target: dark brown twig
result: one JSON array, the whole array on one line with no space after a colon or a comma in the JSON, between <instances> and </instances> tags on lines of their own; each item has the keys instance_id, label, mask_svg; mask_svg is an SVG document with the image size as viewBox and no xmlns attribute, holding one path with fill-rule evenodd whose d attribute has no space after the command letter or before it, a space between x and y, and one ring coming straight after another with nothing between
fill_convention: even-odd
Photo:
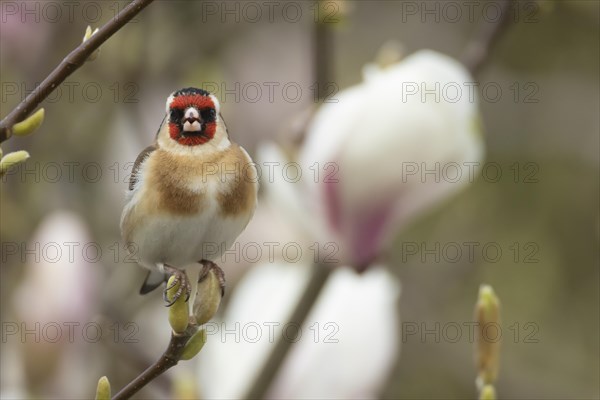
<instances>
[{"instance_id":1,"label":"dark brown twig","mask_svg":"<svg viewBox=\"0 0 600 400\"><path fill-rule=\"evenodd\" d=\"M178 364L184 349L184 348L191 336L191 333L186 331L186 333L179 335L172 334L168 347L160 358L137 377L118 392L113 398L113 400L123 400L128 399L140 390L146 385L172 367Z\"/></svg>"},{"instance_id":2,"label":"dark brown twig","mask_svg":"<svg viewBox=\"0 0 600 400\"><path fill-rule=\"evenodd\" d=\"M334 83L331 80L333 67L332 62L333 48L331 27L326 23L316 23L313 39L313 43L315 55L314 60L314 73L317 86L317 94L318 100L324 100L327 93L327 86Z\"/></svg>"},{"instance_id":3,"label":"dark brown twig","mask_svg":"<svg viewBox=\"0 0 600 400\"><path fill-rule=\"evenodd\" d=\"M86 59L107 40L119 30L142 10L154 0L133 0L117 15L111 20L99 29L96 33L66 56L62 61L44 80L34 91L30 94L0 122L0 142L7 140L12 134L11 130L12 126L23 120L33 112L37 106L61 84L64 80L85 63Z\"/></svg>"},{"instance_id":4,"label":"dark brown twig","mask_svg":"<svg viewBox=\"0 0 600 400\"><path fill-rule=\"evenodd\" d=\"M516 0L500 0L500 15L497 21L485 23L479 28L479 32L468 45L463 55L462 59L463 63L471 73L473 75L477 74L489 59L491 51L499 38L505 32L511 21L511 8Z\"/></svg>"}]
</instances>

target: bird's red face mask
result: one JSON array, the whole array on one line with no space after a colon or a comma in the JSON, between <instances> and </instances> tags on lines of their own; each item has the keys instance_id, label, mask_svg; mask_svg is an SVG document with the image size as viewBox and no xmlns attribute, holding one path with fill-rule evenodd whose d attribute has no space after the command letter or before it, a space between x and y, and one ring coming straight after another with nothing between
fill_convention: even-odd
<instances>
[{"instance_id":1,"label":"bird's red face mask","mask_svg":"<svg viewBox=\"0 0 600 400\"><path fill-rule=\"evenodd\" d=\"M211 140L214 136L216 131L216 123L217 113L215 105L211 97L207 93L206 95L199 89L194 90L187 90L175 93L172 101L170 102L168 112L168 124L170 137L181 145L190 146L194 146L204 144Z\"/></svg>"}]
</instances>

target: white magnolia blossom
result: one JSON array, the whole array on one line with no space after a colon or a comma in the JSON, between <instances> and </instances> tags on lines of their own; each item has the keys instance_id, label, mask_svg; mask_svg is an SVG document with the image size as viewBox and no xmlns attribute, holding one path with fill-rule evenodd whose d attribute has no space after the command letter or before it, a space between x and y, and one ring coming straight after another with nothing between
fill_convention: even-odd
<instances>
[{"instance_id":1,"label":"white magnolia blossom","mask_svg":"<svg viewBox=\"0 0 600 400\"><path fill-rule=\"evenodd\" d=\"M267 395L268 398L279 399L376 398L400 349L397 337L398 322L396 307L400 290L397 282L385 268L374 267L362 275L345 268L334 271L301 329L300 336L293 346ZM198 358L200 385L203 397L214 399L234 399L243 397L258 374L278 339L295 337L297 327L285 325L291 311L300 297L310 274L310 266L298 264L274 263L261 265L252 269L236 288L223 319L208 324L208 341Z\"/></svg>"},{"instance_id":2,"label":"white magnolia blossom","mask_svg":"<svg viewBox=\"0 0 600 400\"><path fill-rule=\"evenodd\" d=\"M320 108L311 125L299 158L304 171L312 171L317 167L323 172L318 178L305 180L309 187L312 210L327 221L325 230L321 232L323 238L336 238L343 248L345 260L357 267L362 267L371 262L406 223L455 192L473 179L473 171L482 159L484 151L478 121L477 97L472 91L474 80L460 63L444 55L424 49L389 67L381 69L370 65L365 71L365 82L338 93L338 103L326 103Z\"/></svg>"},{"instance_id":3,"label":"white magnolia blossom","mask_svg":"<svg viewBox=\"0 0 600 400\"><path fill-rule=\"evenodd\" d=\"M92 240L86 225L77 215L64 211L56 211L45 218L36 231L27 247L30 251L26 258L25 273L24 279L16 294L15 305L17 313L23 321L33 323L37 322L41 324L71 322L87 323L97 309L99 272L103 269L99 263L102 252L99 245Z\"/></svg>"},{"instance_id":4,"label":"white magnolia blossom","mask_svg":"<svg viewBox=\"0 0 600 400\"><path fill-rule=\"evenodd\" d=\"M48 396L61 396L65 398L79 398L89 394L89 388L94 386L99 362L90 367L90 353L97 349L94 344L101 332L94 321L100 299L101 269L100 247L94 242L84 221L78 215L65 211L54 211L43 220L27 245L29 252L24 257L25 264L23 280L16 291L13 299L15 318L22 330L28 329L31 333L27 336L8 336L6 345L13 346L23 360L23 370L36 371L37 380L34 384ZM23 391L32 383L28 381ZM89 330L83 328L92 324ZM25 398L32 398L30 392ZM20 366L11 364L9 368ZM44 374L43 383L40 375ZM93 335L94 340L87 339Z\"/></svg>"}]
</instances>

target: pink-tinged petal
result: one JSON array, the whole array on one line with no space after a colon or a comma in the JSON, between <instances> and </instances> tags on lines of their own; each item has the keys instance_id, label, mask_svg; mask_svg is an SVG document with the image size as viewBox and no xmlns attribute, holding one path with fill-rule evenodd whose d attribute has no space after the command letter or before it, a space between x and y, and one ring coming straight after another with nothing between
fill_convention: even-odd
<instances>
[{"instance_id":1,"label":"pink-tinged petal","mask_svg":"<svg viewBox=\"0 0 600 400\"><path fill-rule=\"evenodd\" d=\"M339 102L324 104L318 111L308 131L306 141L300 152L300 162L306 170L316 165L322 168L333 161L339 170L339 184L328 184L321 181L309 186L308 194L316 202L320 202L320 218L328 223L331 240L339 240L340 254L344 256L342 263L350 264L359 270L366 267L392 242L392 238L411 221L422 215L469 183L469 174L465 170L460 180L451 182L422 178L421 171L442 168L450 163L458 165L475 165L483 159L484 148L478 125L478 100L476 95L450 99L441 94L422 97L422 90L453 85L467 87L475 80L462 65L450 57L424 49L387 68L371 69L364 82L338 93ZM417 166L418 170L414 175L406 175L405 165ZM417 94L409 90L417 88Z\"/></svg>"},{"instance_id":2,"label":"pink-tinged petal","mask_svg":"<svg viewBox=\"0 0 600 400\"><path fill-rule=\"evenodd\" d=\"M339 233L342 229L342 201L340 197L339 182L328 181L323 184L324 188L323 190L327 221L333 230Z\"/></svg>"},{"instance_id":3,"label":"pink-tinged petal","mask_svg":"<svg viewBox=\"0 0 600 400\"><path fill-rule=\"evenodd\" d=\"M380 206L358 211L352 218L352 227L350 231L351 236L350 240L352 260L352 266L360 272L364 271L369 265L375 261L380 252L384 242L386 227L389 222L393 207L392 204L383 204Z\"/></svg>"}]
</instances>

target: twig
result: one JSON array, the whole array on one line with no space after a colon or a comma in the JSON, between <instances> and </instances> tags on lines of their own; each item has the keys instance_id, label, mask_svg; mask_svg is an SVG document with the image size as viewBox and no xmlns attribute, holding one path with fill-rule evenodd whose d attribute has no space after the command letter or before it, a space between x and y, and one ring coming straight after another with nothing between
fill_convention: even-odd
<instances>
[{"instance_id":1,"label":"twig","mask_svg":"<svg viewBox=\"0 0 600 400\"><path fill-rule=\"evenodd\" d=\"M0 122L0 142L3 142L11 136L11 129L13 125L23 120L49 95L69 76L76 70L84 64L87 58L107 40L120 29L143 9L154 0L132 0L120 13L98 30L98 32L82 43L64 58L60 64L54 69L34 91L30 94Z\"/></svg>"},{"instance_id":2,"label":"twig","mask_svg":"<svg viewBox=\"0 0 600 400\"><path fill-rule=\"evenodd\" d=\"M246 399L262 399L271 385L288 353L292 346L292 341L281 337L278 341L275 347L269 356L257 379L253 382L252 386L245 396ZM287 324L294 324L301 327L320 294L331 273L332 269L330 266L322 265L315 265L313 268L312 276L301 298Z\"/></svg>"},{"instance_id":3,"label":"twig","mask_svg":"<svg viewBox=\"0 0 600 400\"><path fill-rule=\"evenodd\" d=\"M314 60L314 73L317 86L317 94L318 100L324 100L327 93L327 89L328 85L334 83L331 82L332 72L332 61L333 47L332 42L333 38L331 34L331 29L328 23L320 22L315 24L315 31L313 37L313 43L315 55Z\"/></svg>"},{"instance_id":4,"label":"twig","mask_svg":"<svg viewBox=\"0 0 600 400\"><path fill-rule=\"evenodd\" d=\"M462 59L463 63L471 73L473 75L477 74L489 59L491 51L499 38L510 24L511 7L515 0L500 0L500 15L497 21L489 23L484 23L481 27L477 35L468 45L463 55Z\"/></svg>"},{"instance_id":5,"label":"twig","mask_svg":"<svg viewBox=\"0 0 600 400\"><path fill-rule=\"evenodd\" d=\"M123 400L128 399L140 390L146 385L172 367L178 364L182 353L186 344L192 335L187 332L185 334L179 335L172 334L168 347L160 358L137 377L123 388L114 396L112 400Z\"/></svg>"},{"instance_id":6,"label":"twig","mask_svg":"<svg viewBox=\"0 0 600 400\"><path fill-rule=\"evenodd\" d=\"M151 364L152 360L148 357L142 354L139 350L124 342L123 343L112 340L106 340L104 337L101 342L111 354L115 354L118 361L124 361L129 369L142 370ZM165 387L170 387L172 383L170 377L162 375L155 380L156 384ZM113 323L118 323L123 320L113 320ZM110 329L109 325L107 323L107 329ZM104 330L104 323L102 327Z\"/></svg>"}]
</instances>

